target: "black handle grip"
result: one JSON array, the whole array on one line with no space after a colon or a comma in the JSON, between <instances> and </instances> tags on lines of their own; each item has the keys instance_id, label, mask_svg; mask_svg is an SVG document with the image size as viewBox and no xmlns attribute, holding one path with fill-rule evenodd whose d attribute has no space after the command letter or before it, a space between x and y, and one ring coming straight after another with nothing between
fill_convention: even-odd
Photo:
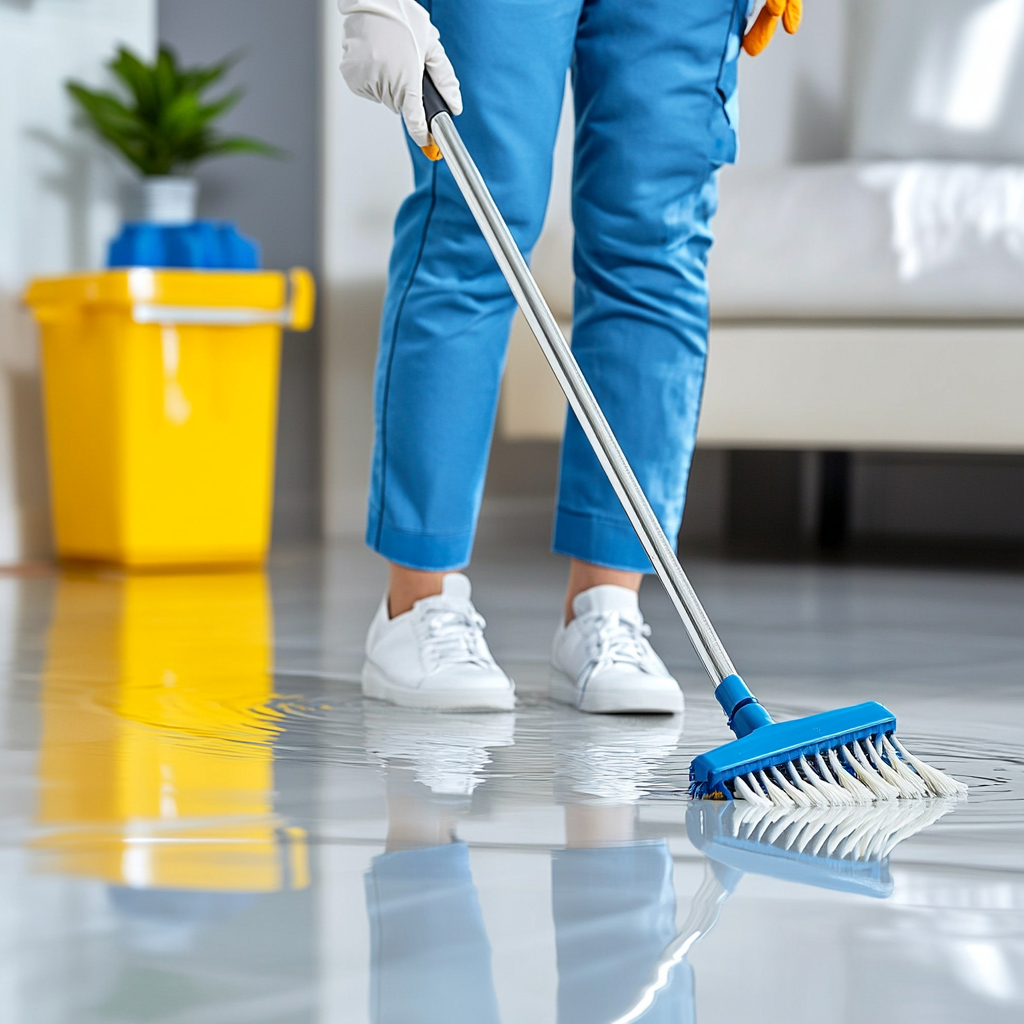
<instances>
[{"instance_id":1,"label":"black handle grip","mask_svg":"<svg viewBox=\"0 0 1024 1024\"><path fill-rule=\"evenodd\" d=\"M434 84L427 70L424 70L422 87L424 108L428 127L429 128L434 118L441 112L445 112L451 115L451 111Z\"/></svg>"}]
</instances>

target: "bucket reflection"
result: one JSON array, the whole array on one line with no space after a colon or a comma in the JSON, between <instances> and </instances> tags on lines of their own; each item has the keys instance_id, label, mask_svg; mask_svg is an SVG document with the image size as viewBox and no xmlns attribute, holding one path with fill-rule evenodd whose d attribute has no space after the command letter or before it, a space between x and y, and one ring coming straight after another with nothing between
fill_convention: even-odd
<instances>
[{"instance_id":1,"label":"bucket reflection","mask_svg":"<svg viewBox=\"0 0 1024 1024\"><path fill-rule=\"evenodd\" d=\"M114 903L123 910L174 916L191 906L190 916L217 916L211 896L266 893L307 886L309 878L306 836L273 812L273 742L282 727L272 705L272 620L267 580L261 572L216 575L64 576L59 583L43 675L40 787L35 848L44 870L104 880L115 887Z\"/></svg>"}]
</instances>

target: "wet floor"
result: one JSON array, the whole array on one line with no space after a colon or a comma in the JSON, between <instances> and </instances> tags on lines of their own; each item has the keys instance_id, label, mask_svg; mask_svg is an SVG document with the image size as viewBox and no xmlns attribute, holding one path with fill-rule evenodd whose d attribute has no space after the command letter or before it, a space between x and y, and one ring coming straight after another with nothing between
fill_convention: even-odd
<instances>
[{"instance_id":1,"label":"wet floor","mask_svg":"<svg viewBox=\"0 0 1024 1024\"><path fill-rule=\"evenodd\" d=\"M652 583L642 599L659 649L685 686L686 720L586 717L544 700L546 651L560 604L564 565L534 547L483 546L472 574L495 654L517 681L521 700L515 714L459 715L404 711L361 700L357 684L362 634L381 592L381 566L358 546L277 555L268 573L125 577L111 572L0 578L0 944L0 1021L16 1024L300 1024L544 1024L833 1021L1018 1022L1024 1009L1024 575L694 561L691 573L742 673L781 717L877 698L895 711L907 746L973 786L967 800L790 816L685 799L689 758L730 736L666 601Z\"/></svg>"}]
</instances>

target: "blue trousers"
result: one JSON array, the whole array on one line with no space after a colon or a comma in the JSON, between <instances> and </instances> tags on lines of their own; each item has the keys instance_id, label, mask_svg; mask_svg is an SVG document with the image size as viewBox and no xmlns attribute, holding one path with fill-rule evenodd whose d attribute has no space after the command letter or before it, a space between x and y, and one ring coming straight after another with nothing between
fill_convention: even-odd
<instances>
[{"instance_id":1,"label":"blue trousers","mask_svg":"<svg viewBox=\"0 0 1024 1024\"><path fill-rule=\"evenodd\" d=\"M461 82L465 110L456 123L520 246L528 256L540 232L550 189L552 158L567 71L571 69L576 119L573 195L575 292L572 342L574 353L667 533L678 534L698 420L707 347L706 261L717 200L716 170L736 157L736 61L748 0L424 0ZM480 503L514 301L445 163L431 163L410 143L416 185L397 215L375 383L376 430L367 535L369 545L395 563L435 572L462 567L469 561ZM554 541L555 551L614 569L650 571L650 563L571 412L563 441Z\"/></svg>"},{"instance_id":2,"label":"blue trousers","mask_svg":"<svg viewBox=\"0 0 1024 1024\"><path fill-rule=\"evenodd\" d=\"M371 1020L376 1024L500 1024L489 943L465 844L451 845L384 854L375 858L365 880L371 936ZM672 858L664 842L599 849L560 850L552 852L552 898L558 972L558 1024L607 1024L635 1006L654 976L664 950L676 936ZM694 972L686 961L676 965L650 1008L637 1019L642 1024L694 1024Z\"/></svg>"}]
</instances>

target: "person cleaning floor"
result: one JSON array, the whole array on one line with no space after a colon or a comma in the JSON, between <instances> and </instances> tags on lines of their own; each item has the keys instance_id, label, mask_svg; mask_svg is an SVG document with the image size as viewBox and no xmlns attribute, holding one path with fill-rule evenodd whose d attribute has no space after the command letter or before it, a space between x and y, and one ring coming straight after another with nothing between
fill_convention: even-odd
<instances>
[{"instance_id":1,"label":"person cleaning floor","mask_svg":"<svg viewBox=\"0 0 1024 1024\"><path fill-rule=\"evenodd\" d=\"M572 349L669 538L678 536L696 433L707 349L708 307L706 265L717 198L717 170L736 158L737 57L765 46L780 18L790 32L799 24L799 0L767 0L747 34L748 0L338 0L345 19L342 73L352 91L403 114L416 185L397 215L375 381L375 437L366 541L390 563L390 583L367 636L363 693L406 706L500 711L514 706L514 685L491 657L463 568L469 563L515 302L447 167L432 156L421 94L425 69L450 107L520 248L529 255L541 230L551 183L552 159L567 74L571 70L576 128L573 187L575 289ZM569 414L562 449L553 550L571 558L563 621L557 627L552 653L552 698L589 713L681 713L683 693L651 646L637 596L649 561L575 418Z\"/></svg>"}]
</instances>

